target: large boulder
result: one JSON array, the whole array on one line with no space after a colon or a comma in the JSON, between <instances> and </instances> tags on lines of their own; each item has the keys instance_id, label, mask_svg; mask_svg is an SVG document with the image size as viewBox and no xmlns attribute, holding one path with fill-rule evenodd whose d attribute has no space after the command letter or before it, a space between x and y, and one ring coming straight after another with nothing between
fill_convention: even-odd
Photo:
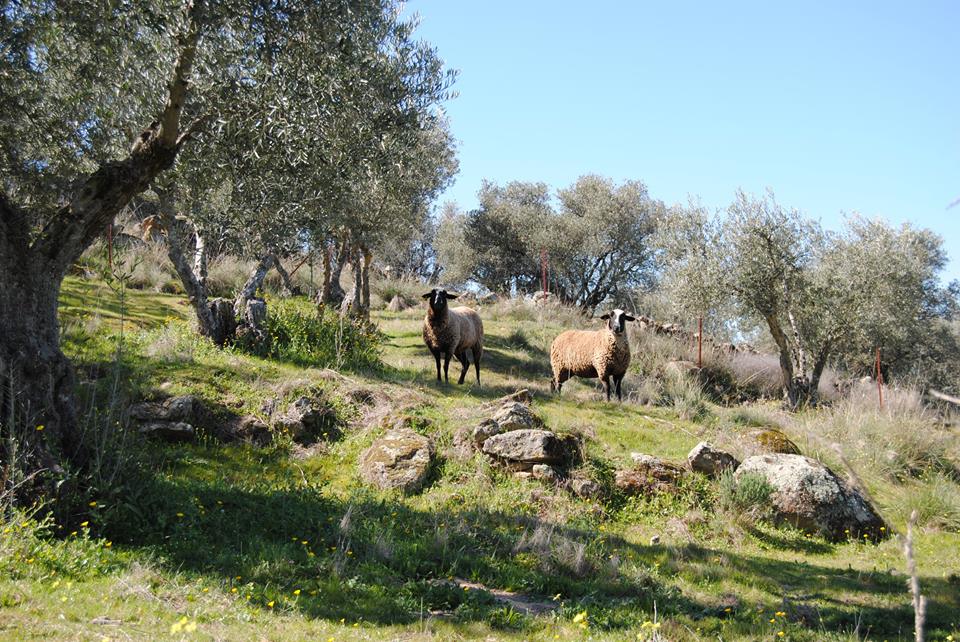
<instances>
[{"instance_id":1,"label":"large boulder","mask_svg":"<svg viewBox=\"0 0 960 642\"><path fill-rule=\"evenodd\" d=\"M777 454L789 454L800 455L800 450L796 444L784 433L778 429L770 428L764 428L753 430L747 433L748 444L747 449L752 450L758 454L766 453Z\"/></svg>"},{"instance_id":2,"label":"large boulder","mask_svg":"<svg viewBox=\"0 0 960 642\"><path fill-rule=\"evenodd\" d=\"M821 462L801 455L777 453L753 456L745 460L736 471L734 480L741 480L745 474L762 476L774 489L771 498L772 506L779 518L807 532L816 532L835 540L866 535L872 538L881 537L886 531L880 530L884 523L867 499L857 490L840 478Z\"/></svg>"},{"instance_id":3,"label":"large boulder","mask_svg":"<svg viewBox=\"0 0 960 642\"><path fill-rule=\"evenodd\" d=\"M390 430L372 444L361 456L359 462L360 477L367 483L381 489L399 489L408 493L417 491L422 487L429 473L435 447L430 439L408 428L398 428Z\"/></svg>"},{"instance_id":4,"label":"large boulder","mask_svg":"<svg viewBox=\"0 0 960 642\"><path fill-rule=\"evenodd\" d=\"M639 453L631 453L634 464L632 469L619 470L615 472L615 485L627 495L645 495L674 490L684 474L684 470L678 466L655 457Z\"/></svg>"},{"instance_id":5,"label":"large boulder","mask_svg":"<svg viewBox=\"0 0 960 642\"><path fill-rule=\"evenodd\" d=\"M564 442L551 431L536 429L520 429L494 435L485 440L482 449L486 454L510 464L514 464L513 469L531 469L534 464L563 464L568 458L568 450Z\"/></svg>"},{"instance_id":6,"label":"large boulder","mask_svg":"<svg viewBox=\"0 0 960 642\"><path fill-rule=\"evenodd\" d=\"M714 478L726 469L736 469L739 465L739 461L732 455L716 448L708 442L699 442L688 455L687 460L691 470L703 473Z\"/></svg>"},{"instance_id":7,"label":"large boulder","mask_svg":"<svg viewBox=\"0 0 960 642\"><path fill-rule=\"evenodd\" d=\"M280 417L275 418L274 423L276 428L289 434L297 443L309 443L321 440L334 440L340 436L336 413L332 407L320 400L313 399L304 396L295 400Z\"/></svg>"}]
</instances>

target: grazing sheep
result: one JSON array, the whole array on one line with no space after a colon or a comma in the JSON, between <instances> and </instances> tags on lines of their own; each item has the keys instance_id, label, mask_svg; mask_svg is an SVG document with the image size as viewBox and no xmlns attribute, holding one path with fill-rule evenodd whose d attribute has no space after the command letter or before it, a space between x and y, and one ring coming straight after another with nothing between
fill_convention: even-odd
<instances>
[{"instance_id":1,"label":"grazing sheep","mask_svg":"<svg viewBox=\"0 0 960 642\"><path fill-rule=\"evenodd\" d=\"M620 309L616 309L600 317L607 321L607 327L601 330L593 331L572 330L561 333L552 344L550 354L553 377L551 381L551 390L560 393L563 382L574 376L589 378L598 378L603 382L608 402L611 394L610 377L614 382L618 400L622 400L621 391L621 383L631 359L630 349L625 329L626 321L635 321L634 317Z\"/></svg>"},{"instance_id":2,"label":"grazing sheep","mask_svg":"<svg viewBox=\"0 0 960 642\"><path fill-rule=\"evenodd\" d=\"M471 351L476 372L477 383L480 384L480 374L479 365L483 350L483 324L477 312L465 306L448 309L447 299L456 299L457 295L435 288L430 293L424 294L422 298L429 300L428 308L423 327L423 340L436 360L437 380L441 381L440 361L443 354L444 360L443 372L445 380L449 383L448 374L449 364L452 356L456 357L464 367L457 384L462 384L469 369L467 350Z\"/></svg>"}]
</instances>

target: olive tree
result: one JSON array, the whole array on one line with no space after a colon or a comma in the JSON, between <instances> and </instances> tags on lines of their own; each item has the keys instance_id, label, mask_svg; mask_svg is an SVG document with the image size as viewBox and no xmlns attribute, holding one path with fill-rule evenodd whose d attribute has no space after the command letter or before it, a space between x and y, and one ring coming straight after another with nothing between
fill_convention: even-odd
<instances>
[{"instance_id":1,"label":"olive tree","mask_svg":"<svg viewBox=\"0 0 960 642\"><path fill-rule=\"evenodd\" d=\"M937 295L936 277L944 262L939 238L927 231L904 226L896 230L884 222L850 218L840 233L829 233L794 209L783 208L770 193L759 199L740 192L724 214L711 217L700 209L671 217L662 231L667 285L674 285L706 310L730 304L737 314L765 326L778 352L786 403L793 408L816 402L820 377L830 360L849 360L921 329Z\"/></svg>"},{"instance_id":2,"label":"olive tree","mask_svg":"<svg viewBox=\"0 0 960 642\"><path fill-rule=\"evenodd\" d=\"M82 464L86 457L78 427L74 371L59 346L58 295L66 271L134 196L171 165L192 131L188 118L196 116L189 104L191 82L202 84L211 39L225 39L223 31L213 28L219 17L198 1L184 6L169 2L99 3L6 2L0 10L0 112L0 236L0 415L8 444L19 443L26 470L58 469L68 460Z\"/></svg>"},{"instance_id":3,"label":"olive tree","mask_svg":"<svg viewBox=\"0 0 960 642\"><path fill-rule=\"evenodd\" d=\"M650 198L642 183L631 180L619 185L599 176L585 175L568 188L557 191L557 208L550 190L544 183L512 182L503 187L485 182L479 192L480 208L465 214L448 212L442 220L438 238L441 261L452 280L472 280L493 291L504 293L534 291L542 287L542 257L549 263L549 288L563 301L590 312L603 303L623 297L632 289L648 287L655 280L656 264L652 235L663 212L662 204Z\"/></svg>"}]
</instances>

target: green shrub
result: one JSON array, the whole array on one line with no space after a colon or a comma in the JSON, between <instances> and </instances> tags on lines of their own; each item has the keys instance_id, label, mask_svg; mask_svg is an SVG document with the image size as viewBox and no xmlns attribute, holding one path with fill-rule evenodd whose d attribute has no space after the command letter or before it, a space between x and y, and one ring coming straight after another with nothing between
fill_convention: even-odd
<instances>
[{"instance_id":1,"label":"green shrub","mask_svg":"<svg viewBox=\"0 0 960 642\"><path fill-rule=\"evenodd\" d=\"M252 351L266 357L306 366L322 368L329 367L359 370L379 367L379 354L383 336L373 325L342 318L328 310L320 312L304 299L288 299L283 300L271 300L268 305L267 326L269 341L266 346L254 346Z\"/></svg>"},{"instance_id":2,"label":"green shrub","mask_svg":"<svg viewBox=\"0 0 960 642\"><path fill-rule=\"evenodd\" d=\"M741 475L739 479L734 477L733 471L727 470L720 475L718 486L720 505L726 511L733 514L750 516L755 518L763 516L769 511L770 497L774 490L763 475L752 473Z\"/></svg>"}]
</instances>

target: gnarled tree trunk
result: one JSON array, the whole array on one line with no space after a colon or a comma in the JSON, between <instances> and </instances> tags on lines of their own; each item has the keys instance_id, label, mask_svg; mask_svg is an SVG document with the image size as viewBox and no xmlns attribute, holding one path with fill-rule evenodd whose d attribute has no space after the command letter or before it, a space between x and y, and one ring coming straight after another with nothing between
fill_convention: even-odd
<instances>
[{"instance_id":1,"label":"gnarled tree trunk","mask_svg":"<svg viewBox=\"0 0 960 642\"><path fill-rule=\"evenodd\" d=\"M3 464L8 473L15 467L24 472L57 471L66 461L82 469L88 460L78 420L74 369L59 347L58 297L65 273L135 195L143 191L159 173L171 166L188 133L181 131L181 116L199 36L199 13L203 5L198 0L189 10L189 29L179 38L177 59L169 85L167 102L159 120L141 133L125 159L104 163L83 181L68 203L49 215L38 230L32 228L33 220L0 190L0 386L0 428L3 434ZM11 462L14 448L20 462Z\"/></svg>"}]
</instances>

